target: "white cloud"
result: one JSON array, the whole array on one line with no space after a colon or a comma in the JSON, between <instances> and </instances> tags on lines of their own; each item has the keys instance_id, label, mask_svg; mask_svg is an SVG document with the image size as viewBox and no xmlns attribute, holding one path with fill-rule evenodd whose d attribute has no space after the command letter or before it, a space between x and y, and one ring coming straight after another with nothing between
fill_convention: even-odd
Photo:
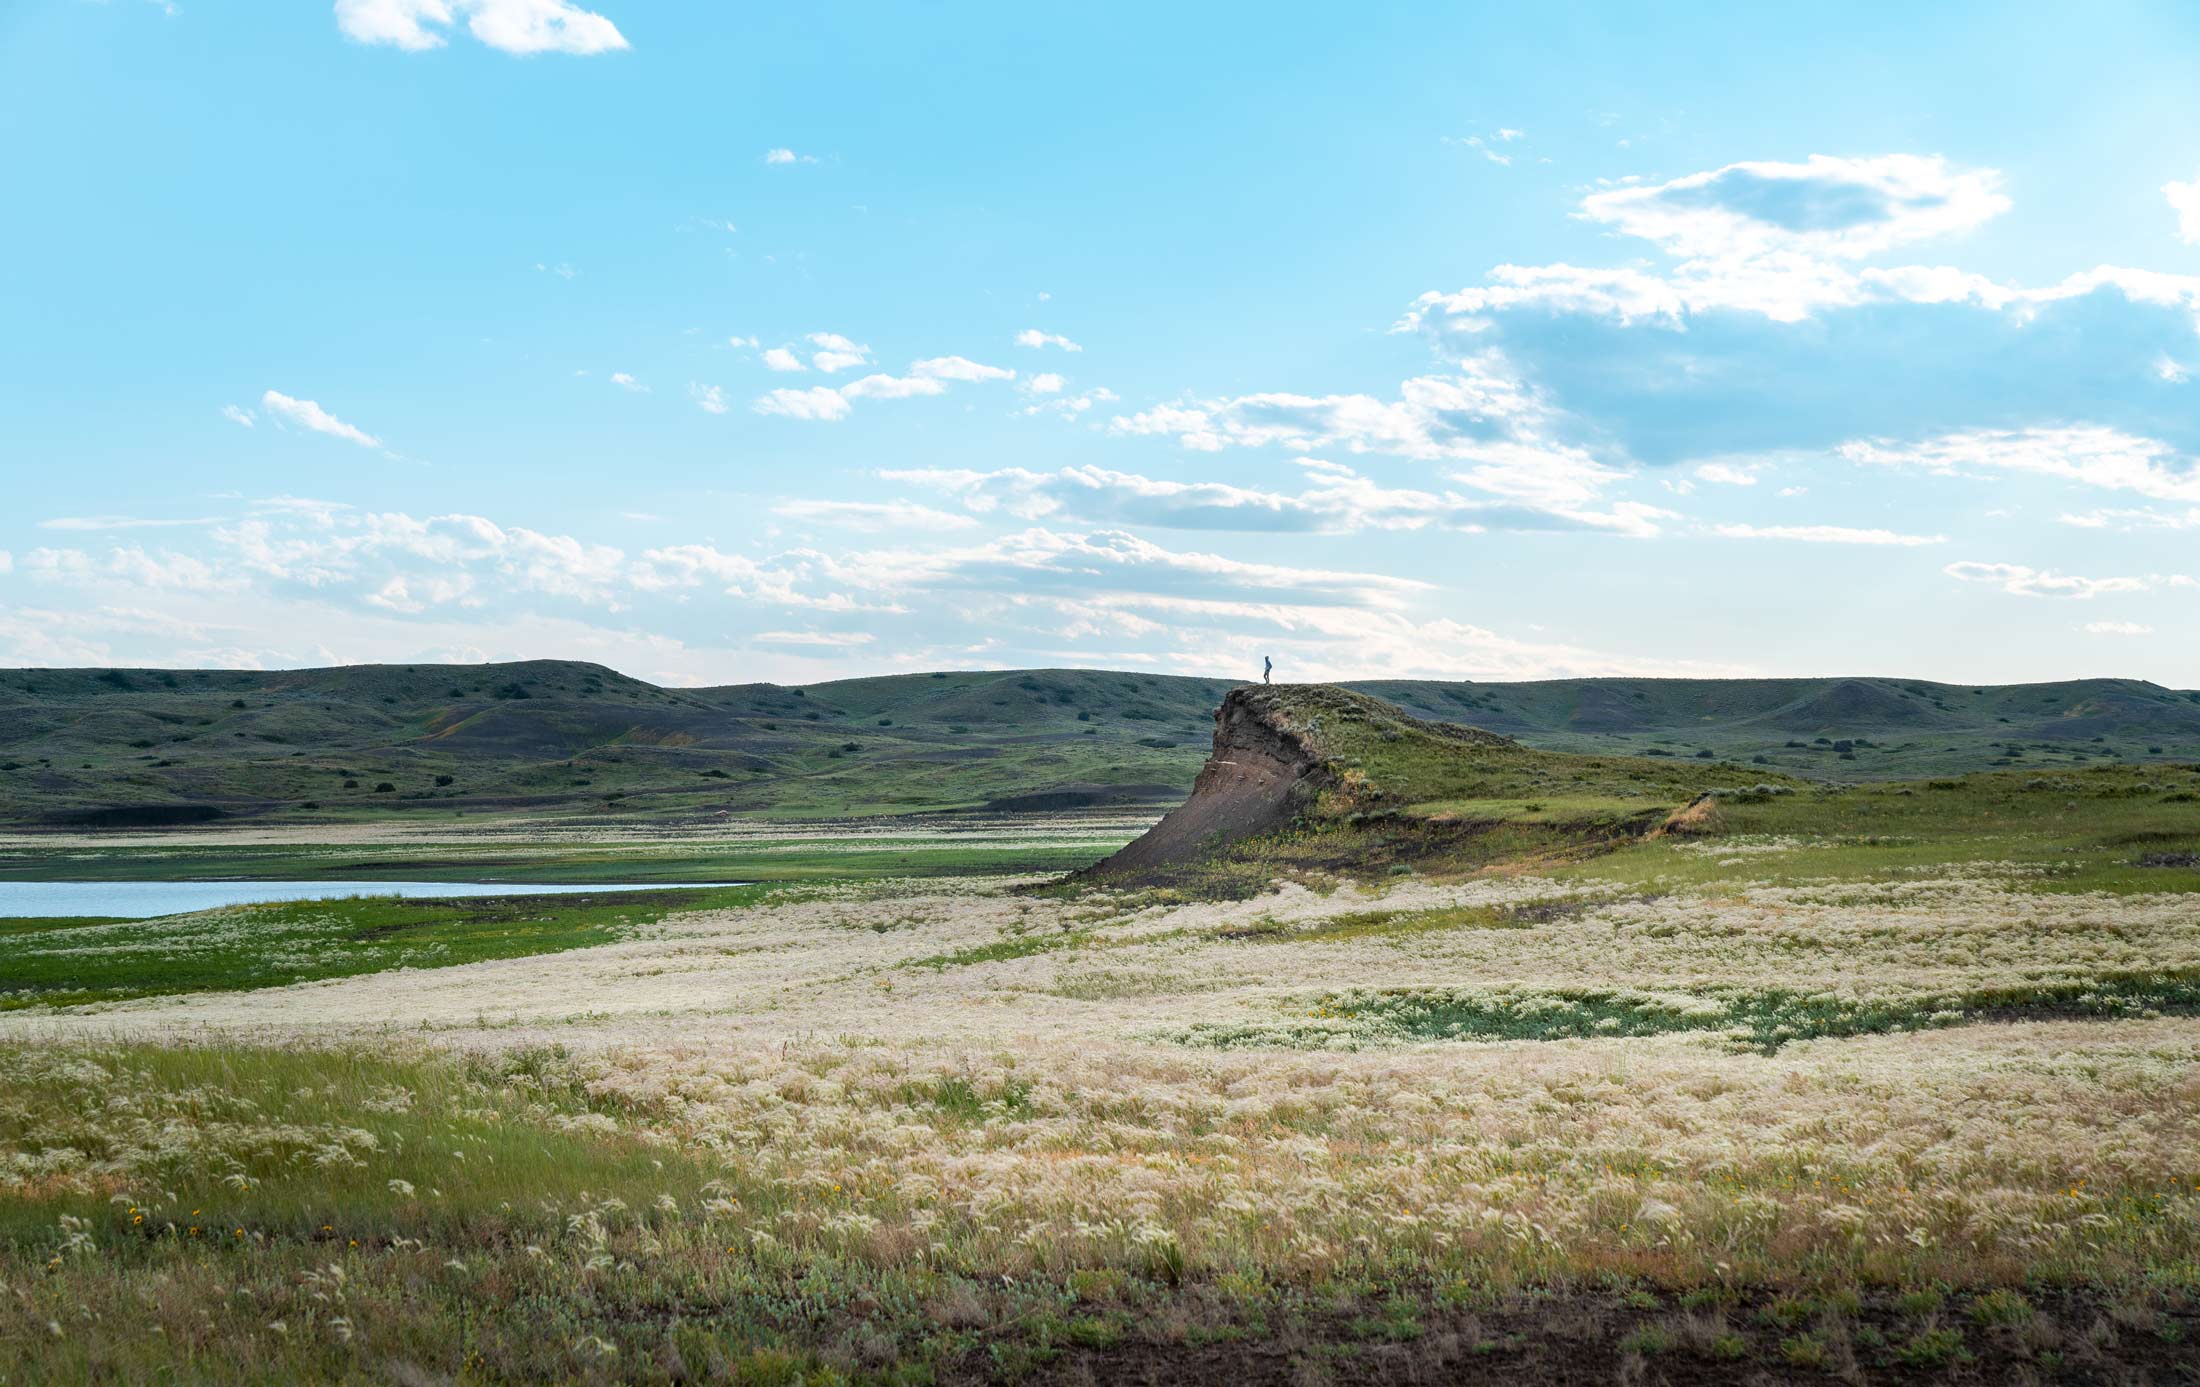
<instances>
[{"instance_id":1,"label":"white cloud","mask_svg":"<svg viewBox=\"0 0 2200 1387\"><path fill-rule=\"evenodd\" d=\"M2165 354L2158 356L2154 365L2154 374L2157 379L2167 384L2183 384L2191 378L2190 368Z\"/></svg>"},{"instance_id":2,"label":"white cloud","mask_svg":"<svg viewBox=\"0 0 2200 1387\"><path fill-rule=\"evenodd\" d=\"M1449 141L1475 150L1490 162L1503 166L1511 166L1513 156L1501 152L1492 146L1490 142L1481 136L1469 136L1462 139ZM1510 136L1501 134L1499 138L1517 137L1518 132L1510 132Z\"/></svg>"},{"instance_id":3,"label":"white cloud","mask_svg":"<svg viewBox=\"0 0 2200 1387\"><path fill-rule=\"evenodd\" d=\"M2147 625L2125 621L2098 621L2085 624L2083 630L2089 634L2134 637L2153 635L2153 628Z\"/></svg>"},{"instance_id":4,"label":"white cloud","mask_svg":"<svg viewBox=\"0 0 2200 1387\"><path fill-rule=\"evenodd\" d=\"M797 499L775 504L773 513L792 520L830 524L849 529L868 532L891 530L954 530L971 528L977 523L972 518L909 502L867 502Z\"/></svg>"},{"instance_id":5,"label":"white cloud","mask_svg":"<svg viewBox=\"0 0 2200 1387\"><path fill-rule=\"evenodd\" d=\"M1045 333L1035 328L1028 328L1017 333L1014 339L1017 345L1040 350L1051 345L1067 352L1080 352L1084 349L1077 343L1062 335Z\"/></svg>"},{"instance_id":6,"label":"white cloud","mask_svg":"<svg viewBox=\"0 0 2200 1387\"><path fill-rule=\"evenodd\" d=\"M12 556L8 550L0 550L0 574L5 574L11 572L14 565Z\"/></svg>"},{"instance_id":7,"label":"white cloud","mask_svg":"<svg viewBox=\"0 0 2200 1387\"><path fill-rule=\"evenodd\" d=\"M729 408L722 387L691 382L688 387L689 396L699 408L708 413L719 415L727 413Z\"/></svg>"},{"instance_id":8,"label":"white cloud","mask_svg":"<svg viewBox=\"0 0 2200 1387\"><path fill-rule=\"evenodd\" d=\"M1800 542L1912 547L1945 543L1948 537L1942 535L1922 536L1874 528L1853 528L1829 525L1774 526L1762 527L1745 524L1720 524L1713 527L1715 533L1725 538L1783 540Z\"/></svg>"},{"instance_id":9,"label":"white cloud","mask_svg":"<svg viewBox=\"0 0 2200 1387\"><path fill-rule=\"evenodd\" d=\"M625 372L613 372L609 378L611 382L629 391L639 393L649 393L650 387L642 383L634 376Z\"/></svg>"},{"instance_id":10,"label":"white cloud","mask_svg":"<svg viewBox=\"0 0 2200 1387\"><path fill-rule=\"evenodd\" d=\"M2042 305L2111 289L2135 303L2200 308L2200 277L2102 266L2038 288L2008 285L1946 265L1857 266L1860 260L1921 239L1970 231L2008 208L1996 170L1958 170L1939 157L1899 154L1856 159L1815 156L1802 163L1744 162L1655 185L1628 180L1585 196L1577 216L1653 242L1677 262L1668 271L1552 265L1496 265L1478 287L1420 295L1396 325L1400 331L1431 326L1472 333L1486 326L1490 314L1536 310L1680 327L1692 316L1727 310L1795 323L1821 310L1885 303L1966 304L2027 314Z\"/></svg>"},{"instance_id":11,"label":"white cloud","mask_svg":"<svg viewBox=\"0 0 2200 1387\"><path fill-rule=\"evenodd\" d=\"M1744 162L1658 184L1618 186L1584 197L1579 215L1623 234L1651 241L1679 258L1733 261L1788 254L1853 260L1911 241L1969 230L2009 209L1997 170L1955 170L1941 157L1899 154L1865 158L1812 155L1804 163Z\"/></svg>"},{"instance_id":12,"label":"white cloud","mask_svg":"<svg viewBox=\"0 0 2200 1387\"><path fill-rule=\"evenodd\" d=\"M252 411L233 404L223 405L221 412L224 417L235 423L247 428L256 427L256 417Z\"/></svg>"},{"instance_id":13,"label":"white cloud","mask_svg":"<svg viewBox=\"0 0 2200 1387\"><path fill-rule=\"evenodd\" d=\"M1014 380L1014 370L991 366L955 355L913 361L907 376L873 372L837 388L820 386L804 390L778 388L757 399L752 406L756 413L816 421L837 421L850 415L853 401L861 399L901 399L936 396L946 393L950 384ZM869 348L833 333L812 333L806 339L818 349L811 360L828 372L868 362Z\"/></svg>"},{"instance_id":14,"label":"white cloud","mask_svg":"<svg viewBox=\"0 0 2200 1387\"><path fill-rule=\"evenodd\" d=\"M1044 373L1033 378L1025 387L1026 394L1033 400L1020 411L1024 415L1035 415L1043 411L1053 413L1066 420L1076 420L1091 411L1095 405L1119 402L1119 395L1106 387L1095 387L1070 395L1057 393L1065 383L1059 375ZM1052 391L1041 389L1041 382L1053 381L1058 389Z\"/></svg>"},{"instance_id":15,"label":"white cloud","mask_svg":"<svg viewBox=\"0 0 2200 1387\"><path fill-rule=\"evenodd\" d=\"M830 648L846 648L867 645L876 640L872 634L863 632L766 631L758 633L750 639L763 643Z\"/></svg>"},{"instance_id":16,"label":"white cloud","mask_svg":"<svg viewBox=\"0 0 2200 1387\"><path fill-rule=\"evenodd\" d=\"M753 350L759 346L759 339L754 336L741 336L737 335L728 337L728 346Z\"/></svg>"},{"instance_id":17,"label":"white cloud","mask_svg":"<svg viewBox=\"0 0 2200 1387\"><path fill-rule=\"evenodd\" d=\"M881 373L863 377L840 388L839 393L847 400L863 398L897 399L940 395L946 393L947 385L941 378L915 375L899 377Z\"/></svg>"},{"instance_id":18,"label":"white cloud","mask_svg":"<svg viewBox=\"0 0 2200 1387\"><path fill-rule=\"evenodd\" d=\"M755 413L816 421L831 421L845 418L852 412L849 402L840 392L828 387L816 387L808 389L775 389L753 403L752 408Z\"/></svg>"},{"instance_id":19,"label":"white cloud","mask_svg":"<svg viewBox=\"0 0 2200 1387\"><path fill-rule=\"evenodd\" d=\"M30 551L24 558L25 572L35 579L57 582L84 582L109 581L141 588L205 592L232 591L245 585L242 576L223 572L199 557L168 550L156 553L132 546L111 548L102 560L81 550L41 548Z\"/></svg>"},{"instance_id":20,"label":"white cloud","mask_svg":"<svg viewBox=\"0 0 2200 1387\"><path fill-rule=\"evenodd\" d=\"M1881 439L1855 441L1839 445L1838 454L1859 464L1918 467L1950 475L2004 471L2055 477L2105 489L2126 490L2158 500L2200 502L2200 469L2165 443L2099 425L1964 431L1906 444Z\"/></svg>"},{"instance_id":21,"label":"white cloud","mask_svg":"<svg viewBox=\"0 0 2200 1387\"><path fill-rule=\"evenodd\" d=\"M1611 511L1563 513L1459 495L1387 488L1338 463L1301 457L1311 485L1296 493L1265 491L1216 482L1179 482L1082 465L1044 473L1014 467L996 470L910 469L882 471L885 480L930 488L954 496L977 514L1003 513L1029 521L1068 513L1106 524L1130 524L1219 531L1345 533L1364 529L1407 530L1436 527L1460 530L1591 528L1636 535L1656 534L1658 521L1671 513L1624 503Z\"/></svg>"},{"instance_id":22,"label":"white cloud","mask_svg":"<svg viewBox=\"0 0 2200 1387\"><path fill-rule=\"evenodd\" d=\"M1046 395L1059 394L1064 388L1066 383L1064 377L1056 373L1047 372L1034 375L1027 382L1025 388L1028 393L1035 395Z\"/></svg>"},{"instance_id":23,"label":"white cloud","mask_svg":"<svg viewBox=\"0 0 2200 1387\"><path fill-rule=\"evenodd\" d=\"M2142 592L2164 587L2192 587L2193 580L2182 575L2153 575L2098 578L2060 574L2012 564L1965 561L1947 565L1943 572L1962 581L1994 584L2012 595L2067 598L2085 601L2104 594Z\"/></svg>"},{"instance_id":24,"label":"white cloud","mask_svg":"<svg viewBox=\"0 0 2200 1387\"><path fill-rule=\"evenodd\" d=\"M340 31L357 42L392 46L415 53L445 45L445 31L460 15L466 18L468 31L481 43L515 56L556 52L587 56L629 48L628 42L609 19L563 0L335 0L334 11Z\"/></svg>"},{"instance_id":25,"label":"white cloud","mask_svg":"<svg viewBox=\"0 0 2200 1387\"><path fill-rule=\"evenodd\" d=\"M831 577L876 590L897 591L905 588L994 589L1027 595L1067 595L1082 601L1110 593L1150 592L1166 596L1233 598L1259 593L1293 593L1299 601L1395 606L1433 586L1418 580L1373 573L1304 568L1243 561L1216 554L1170 550L1127 532L1108 530L1069 534L1036 526L964 548L933 550L902 549L849 555L830 566Z\"/></svg>"},{"instance_id":26,"label":"white cloud","mask_svg":"<svg viewBox=\"0 0 2200 1387\"><path fill-rule=\"evenodd\" d=\"M1737 486L1754 486L1757 482L1754 467L1717 462L1707 462L1697 466L1692 474L1698 479L1710 483Z\"/></svg>"},{"instance_id":27,"label":"white cloud","mask_svg":"<svg viewBox=\"0 0 2200 1387\"><path fill-rule=\"evenodd\" d=\"M1013 380L1017 374L1014 370L985 365L957 355L918 360L911 364L911 372L914 376L931 379L966 382L999 381Z\"/></svg>"},{"instance_id":28,"label":"white cloud","mask_svg":"<svg viewBox=\"0 0 2200 1387\"><path fill-rule=\"evenodd\" d=\"M801 164L815 164L817 160L813 155L799 154L790 148L778 147L767 151L764 157L764 164L776 166L783 166Z\"/></svg>"},{"instance_id":29,"label":"white cloud","mask_svg":"<svg viewBox=\"0 0 2200 1387\"><path fill-rule=\"evenodd\" d=\"M1277 393L1175 402L1110 421L1117 434L1174 436L1182 447L1197 451L1278 445L1305 450L1341 450L1465 464L1449 474L1454 481L1524 504L1559 513L1577 510L1627 474L1553 435L1562 421L1557 412L1494 351L1461 360L1457 375L1419 377L1402 382L1397 401L1385 401L1365 394L1317 396Z\"/></svg>"},{"instance_id":30,"label":"white cloud","mask_svg":"<svg viewBox=\"0 0 2200 1387\"><path fill-rule=\"evenodd\" d=\"M365 447L380 447L380 440L364 431L337 418L326 411L315 401L297 399L270 389L264 392L260 402L261 408L268 414L312 431L343 439Z\"/></svg>"},{"instance_id":31,"label":"white cloud","mask_svg":"<svg viewBox=\"0 0 2200 1387\"><path fill-rule=\"evenodd\" d=\"M796 353L786 347L774 347L763 352L761 358L767 369L777 372L805 372L808 368Z\"/></svg>"},{"instance_id":32,"label":"white cloud","mask_svg":"<svg viewBox=\"0 0 2200 1387\"><path fill-rule=\"evenodd\" d=\"M819 370L829 374L870 363L870 349L838 334L827 332L808 333L807 340L817 349L812 356L812 362Z\"/></svg>"},{"instance_id":33,"label":"white cloud","mask_svg":"<svg viewBox=\"0 0 2200 1387\"><path fill-rule=\"evenodd\" d=\"M39 528L57 531L105 532L126 529L197 527L215 523L208 518L145 518L120 515L57 516L38 522Z\"/></svg>"},{"instance_id":34,"label":"white cloud","mask_svg":"<svg viewBox=\"0 0 2200 1387\"><path fill-rule=\"evenodd\" d=\"M2200 507L2195 507L2181 514L2159 511L2149 508L2100 509L2084 514L2065 513L2058 517L2061 523L2081 528L2094 529L2114 528L2127 531L2155 529L2200 529Z\"/></svg>"},{"instance_id":35,"label":"white cloud","mask_svg":"<svg viewBox=\"0 0 2200 1387\"><path fill-rule=\"evenodd\" d=\"M2179 215L2178 233L2184 244L2200 245L2200 175L2188 182L2171 181L2163 185L2162 191L2171 208Z\"/></svg>"},{"instance_id":36,"label":"white cloud","mask_svg":"<svg viewBox=\"0 0 2200 1387\"><path fill-rule=\"evenodd\" d=\"M1197 451L1275 445L1306 448L1343 447L1354 452L1380 452L1430 461L1472 455L1494 439L1518 438L1550 413L1532 389L1493 353L1464 361L1457 376L1424 376L1403 381L1396 402L1361 394L1316 396L1274 392L1215 399L1184 400L1113 420L1111 430L1124 435L1174 435L1182 446Z\"/></svg>"}]
</instances>

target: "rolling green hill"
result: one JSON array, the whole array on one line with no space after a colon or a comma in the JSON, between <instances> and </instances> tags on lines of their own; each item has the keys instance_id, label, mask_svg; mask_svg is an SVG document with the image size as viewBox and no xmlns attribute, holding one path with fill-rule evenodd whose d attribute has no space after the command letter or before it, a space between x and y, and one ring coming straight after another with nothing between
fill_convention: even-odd
<instances>
[{"instance_id":1,"label":"rolling green hill","mask_svg":"<svg viewBox=\"0 0 2200 1387\"><path fill-rule=\"evenodd\" d=\"M495 665L362 666L300 671L0 670L0 823L31 824L182 822L219 815L333 820L421 812L512 812L655 817L880 815L953 808L1052 809L1111 803L1171 804L1185 793L1205 758L1226 680L1080 670L937 672L789 687L767 684L669 690L583 663L543 661ZM1351 685L1423 718L1486 728L1536 748L1639 757L1736 761L1807 777L1859 781L1980 769L2200 759L2200 696L2124 679L1973 688L1878 678L1731 681L1611 679L1503 683L1369 682Z\"/></svg>"}]
</instances>

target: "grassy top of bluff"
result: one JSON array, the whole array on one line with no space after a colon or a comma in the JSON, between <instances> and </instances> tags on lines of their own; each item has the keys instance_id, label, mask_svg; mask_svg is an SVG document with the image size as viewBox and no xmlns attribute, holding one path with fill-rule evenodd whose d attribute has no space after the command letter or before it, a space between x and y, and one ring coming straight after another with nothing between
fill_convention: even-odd
<instances>
[{"instance_id":1,"label":"grassy top of bluff","mask_svg":"<svg viewBox=\"0 0 2200 1387\"><path fill-rule=\"evenodd\" d=\"M1733 765L1536 750L1485 729L1419 718L1367 694L1339 686L1239 687L1217 711L1210 755L1187 801L1093 872L1096 879L1152 883L1334 867L1355 869L1434 860L1459 869L1628 841L1652 830L1714 783L1730 784L1747 772ZM1801 782L1774 772L1751 787L1764 792L1790 791Z\"/></svg>"},{"instance_id":2,"label":"grassy top of bluff","mask_svg":"<svg viewBox=\"0 0 2200 1387\"><path fill-rule=\"evenodd\" d=\"M1046 809L1177 801L1198 773L1228 680L1075 669L933 672L806 684L664 688L584 662L534 661L488 665L378 665L283 671L0 669L0 823L152 822L161 814L337 819L465 810L644 817L873 815L960 808ZM2036 770L2200 760L2200 695L2111 678L2016 686L1960 686L1878 678L1768 680L1587 679L1521 683L1370 681L1332 691L1371 695L1424 722L1471 723L1531 749L1613 758L1749 764L1751 775L1857 782L2014 767ZM1400 772L1392 746L1334 751ZM1424 799L1488 797L1459 786ZM1335 738L1361 735L1348 719L1329 729Z\"/></svg>"}]
</instances>

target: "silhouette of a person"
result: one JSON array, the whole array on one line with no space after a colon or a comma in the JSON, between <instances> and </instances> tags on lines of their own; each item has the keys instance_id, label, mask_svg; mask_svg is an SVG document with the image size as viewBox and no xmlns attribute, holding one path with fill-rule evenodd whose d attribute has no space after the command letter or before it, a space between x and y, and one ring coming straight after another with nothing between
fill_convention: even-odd
<instances>
[{"instance_id":1,"label":"silhouette of a person","mask_svg":"<svg viewBox=\"0 0 2200 1387\"><path fill-rule=\"evenodd\" d=\"M1272 659L1264 656L1263 683L1268 685L1271 681L1271 676L1273 665Z\"/></svg>"}]
</instances>

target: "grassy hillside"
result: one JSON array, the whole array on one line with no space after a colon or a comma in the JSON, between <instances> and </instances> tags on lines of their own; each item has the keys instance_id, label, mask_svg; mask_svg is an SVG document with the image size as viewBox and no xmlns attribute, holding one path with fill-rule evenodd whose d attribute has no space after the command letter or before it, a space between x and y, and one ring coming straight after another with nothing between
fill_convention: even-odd
<instances>
[{"instance_id":1,"label":"grassy hillside","mask_svg":"<svg viewBox=\"0 0 2200 1387\"><path fill-rule=\"evenodd\" d=\"M1203 760L1225 680L1070 670L914 674L789 687L660 688L594 665L544 661L497 665L367 666L298 671L0 670L0 822L59 824L120 808L335 820L406 813L517 812L653 817L865 815L986 806L1047 809L1099 802L1172 802L1186 791ZM1664 759L1731 760L1815 778L1851 781L1953 773L1999 765L2048 768L2200 759L2200 696L2119 679L1979 688L1882 679L1722 681L1608 679L1501 684L1382 681L1353 685L1422 717L1486 727L1540 749Z\"/></svg>"},{"instance_id":2,"label":"grassy hillside","mask_svg":"<svg viewBox=\"0 0 2200 1387\"><path fill-rule=\"evenodd\" d=\"M481 666L375 666L275 673L120 670L0 672L0 821L101 822L100 810L193 805L226 813L333 819L413 812L568 812L650 816L886 814L989 804L1039 808L1175 798L1203 758L1212 709L1227 686L1219 682L1085 671L943 673L789 688L765 684L691 690L662 689L597 666L555 661ZM143 814L106 814L105 821L144 821Z\"/></svg>"},{"instance_id":3,"label":"grassy hillside","mask_svg":"<svg viewBox=\"0 0 2200 1387\"><path fill-rule=\"evenodd\" d=\"M1343 870L1359 876L1388 869L1463 872L1503 863L1550 862L1640 839L1710 788L1744 785L1765 796L1790 793L1806 782L1775 772L1757 779L1733 763L1570 753L1528 747L1482 729L1418 718L1368 694L1334 686L1304 685L1236 689L1223 704L1216 750L1189 798L1145 835L1092 870L1099 882L1173 886L1217 895L1257 889L1281 874Z\"/></svg>"},{"instance_id":4,"label":"grassy hillside","mask_svg":"<svg viewBox=\"0 0 2200 1387\"><path fill-rule=\"evenodd\" d=\"M1471 723L1546 749L1739 760L1825 779L1856 781L1951 773L2001 766L2067 766L2101 762L2192 759L2200 753L2200 692L2173 691L2141 680L2091 679L2040 684L1967 686L1881 677L1759 680L1594 679L1493 684L1380 681L1352 685L1423 717Z\"/></svg>"}]
</instances>

